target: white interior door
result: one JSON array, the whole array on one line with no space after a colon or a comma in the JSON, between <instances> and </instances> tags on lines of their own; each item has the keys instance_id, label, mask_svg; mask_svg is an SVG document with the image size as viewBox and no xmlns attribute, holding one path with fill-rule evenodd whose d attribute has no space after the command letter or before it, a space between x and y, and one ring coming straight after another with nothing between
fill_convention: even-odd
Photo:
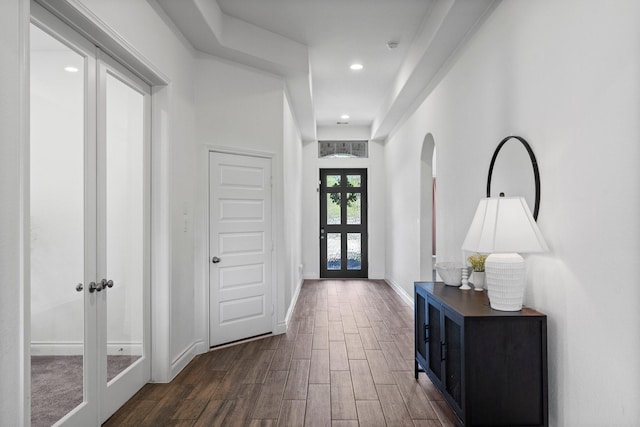
<instances>
[{"instance_id":1,"label":"white interior door","mask_svg":"<svg viewBox=\"0 0 640 427\"><path fill-rule=\"evenodd\" d=\"M31 35L31 127L30 182L32 245L31 252L32 426L90 426L102 423L150 379L150 270L149 227L150 87L38 5L33 4Z\"/></svg>"},{"instance_id":2,"label":"white interior door","mask_svg":"<svg viewBox=\"0 0 640 427\"><path fill-rule=\"evenodd\" d=\"M271 332L273 324L272 287L272 254L271 191L271 160L267 158L212 152L209 154L210 200L209 210L210 228L210 345L213 346Z\"/></svg>"}]
</instances>

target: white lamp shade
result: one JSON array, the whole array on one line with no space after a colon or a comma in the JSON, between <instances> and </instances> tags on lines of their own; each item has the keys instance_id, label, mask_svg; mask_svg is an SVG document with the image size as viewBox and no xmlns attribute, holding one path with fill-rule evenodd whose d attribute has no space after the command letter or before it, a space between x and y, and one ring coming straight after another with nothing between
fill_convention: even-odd
<instances>
[{"instance_id":1,"label":"white lamp shade","mask_svg":"<svg viewBox=\"0 0 640 427\"><path fill-rule=\"evenodd\" d=\"M483 198L479 204L468 232L462 246L462 250L482 253L534 253L547 252L548 248L524 198L520 197Z\"/></svg>"}]
</instances>

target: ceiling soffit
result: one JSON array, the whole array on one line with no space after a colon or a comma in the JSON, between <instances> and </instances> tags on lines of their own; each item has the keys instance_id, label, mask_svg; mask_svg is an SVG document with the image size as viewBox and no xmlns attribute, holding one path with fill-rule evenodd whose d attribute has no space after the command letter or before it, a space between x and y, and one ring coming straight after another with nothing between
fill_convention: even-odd
<instances>
[{"instance_id":1,"label":"ceiling soffit","mask_svg":"<svg viewBox=\"0 0 640 427\"><path fill-rule=\"evenodd\" d=\"M282 76L286 83L289 98L304 141L317 140L317 126L313 100L309 50L305 44L225 14L215 0L155 0L196 50L227 59ZM371 139L384 140L414 111L436 85L453 61L456 54L501 0L434 0L407 51L392 84L377 113L372 119Z\"/></svg>"}]
</instances>

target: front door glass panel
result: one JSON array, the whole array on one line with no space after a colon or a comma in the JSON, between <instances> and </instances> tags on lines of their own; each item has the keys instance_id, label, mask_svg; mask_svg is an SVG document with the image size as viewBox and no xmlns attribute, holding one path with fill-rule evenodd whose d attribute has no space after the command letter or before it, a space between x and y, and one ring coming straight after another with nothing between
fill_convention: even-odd
<instances>
[{"instance_id":1,"label":"front door glass panel","mask_svg":"<svg viewBox=\"0 0 640 427\"><path fill-rule=\"evenodd\" d=\"M347 233L347 266L348 270L361 270L362 266L362 237L361 233Z\"/></svg>"},{"instance_id":2,"label":"front door glass panel","mask_svg":"<svg viewBox=\"0 0 640 427\"><path fill-rule=\"evenodd\" d=\"M347 225L361 225L361 193L353 193L347 193L347 199L346 203L347 207Z\"/></svg>"},{"instance_id":3,"label":"front door glass panel","mask_svg":"<svg viewBox=\"0 0 640 427\"><path fill-rule=\"evenodd\" d=\"M327 233L327 263L326 268L329 270L340 270L342 265L341 260L341 233Z\"/></svg>"},{"instance_id":4,"label":"front door glass panel","mask_svg":"<svg viewBox=\"0 0 640 427\"><path fill-rule=\"evenodd\" d=\"M327 224L332 225L341 225L341 193L332 192L327 194L326 206Z\"/></svg>"}]
</instances>

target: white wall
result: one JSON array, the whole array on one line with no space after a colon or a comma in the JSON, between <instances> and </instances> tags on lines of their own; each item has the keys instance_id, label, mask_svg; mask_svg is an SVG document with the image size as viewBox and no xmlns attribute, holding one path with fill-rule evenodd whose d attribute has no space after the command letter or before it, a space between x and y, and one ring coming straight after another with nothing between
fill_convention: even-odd
<instances>
[{"instance_id":1,"label":"white wall","mask_svg":"<svg viewBox=\"0 0 640 427\"><path fill-rule=\"evenodd\" d=\"M275 262L276 280L276 324L283 332L285 315L289 305L285 297L291 293L291 273L296 267L288 264L297 261L287 255L292 240L296 240L295 232L290 234L289 227L298 215L295 211L288 211L296 200L294 184L298 171L292 168L298 155L293 151L284 155L284 146L294 150L299 138L292 122L289 109L284 107L285 100L284 83L279 77L211 56L201 54L196 63L195 86L195 118L196 138L202 156L209 147L225 148L243 152L269 153L272 157L273 189L272 194L275 225L274 236L276 257ZM198 210L200 217L196 220L201 226L199 234L204 235L208 218L206 200L201 200ZM207 186L207 162L200 162L198 183ZM201 242L198 260L208 260L208 242ZM203 273L198 287L208 287L208 277ZM208 268L208 264L200 264L200 272ZM204 315L208 315L208 307L200 307ZM206 188L201 188L202 194L206 194Z\"/></svg>"},{"instance_id":2,"label":"white wall","mask_svg":"<svg viewBox=\"0 0 640 427\"><path fill-rule=\"evenodd\" d=\"M27 40L25 36L29 20L28 1L20 0L0 1L0 71L0 166L0 379L0 425L20 426L28 419L25 409L28 388L25 390L24 371L30 368L25 358L25 331L22 326L25 317L23 300L30 297L24 294L24 240L22 234L24 219L21 183L28 139L28 125L25 113L28 109L28 94L23 83L27 76Z\"/></svg>"},{"instance_id":3,"label":"white wall","mask_svg":"<svg viewBox=\"0 0 640 427\"><path fill-rule=\"evenodd\" d=\"M383 166L383 147L381 143L374 141L368 143L369 158L328 158L318 159L318 147L317 142L304 142L302 156L303 166L302 211L302 230L304 277L308 279L317 279L320 273L319 226L319 197L318 192L319 170L327 168L363 168L368 170L368 225L369 239L368 243L369 255L369 279L381 279L385 278L384 262L385 230L385 173Z\"/></svg>"},{"instance_id":4,"label":"white wall","mask_svg":"<svg viewBox=\"0 0 640 427\"><path fill-rule=\"evenodd\" d=\"M193 166L197 155L194 134L193 115L193 50L172 28L170 22L158 7L144 0L115 0L107 2L100 0L80 0L82 5L113 30L169 80L169 85L154 87L152 103L153 163L161 166L152 171L154 179L152 189L155 199L154 220L152 232L161 251L154 254L154 268L151 287L153 304L153 380L167 381L181 369L195 353L196 334L193 305L195 300L194 261L193 208L196 196L195 185L197 172ZM186 219L188 231L183 231Z\"/></svg>"},{"instance_id":5,"label":"white wall","mask_svg":"<svg viewBox=\"0 0 640 427\"><path fill-rule=\"evenodd\" d=\"M317 140L321 141L334 140L344 141L353 140L362 140L366 141L370 139L371 133L371 126L353 125L348 125L318 126L317 129Z\"/></svg>"},{"instance_id":6,"label":"white wall","mask_svg":"<svg viewBox=\"0 0 640 427\"><path fill-rule=\"evenodd\" d=\"M636 426L640 417L640 339L639 289L631 272L640 257L640 173L636 164L640 156L640 101L640 3L629 0L616 0L605 4L596 0L503 1L476 35L442 82L385 146L385 170L395 178L387 181L387 275L409 292L419 272L415 255L421 246L412 230L419 214L417 187L411 185L419 175L420 148L425 135L432 132L437 148L438 180L438 255L459 261L461 245L479 199L485 195L486 175L493 150L503 137L513 133L528 139L537 157L541 176L541 203L538 223L552 251L547 255L527 256L528 276L526 303L548 314L549 398L551 426Z\"/></svg>"},{"instance_id":7,"label":"white wall","mask_svg":"<svg viewBox=\"0 0 640 427\"><path fill-rule=\"evenodd\" d=\"M283 98L283 147L284 169L284 221L286 269L284 294L280 301L287 315L293 308L291 304L302 283L303 277L302 254L302 181L303 166L302 157L302 145L301 136L292 113L288 97Z\"/></svg>"}]
</instances>

